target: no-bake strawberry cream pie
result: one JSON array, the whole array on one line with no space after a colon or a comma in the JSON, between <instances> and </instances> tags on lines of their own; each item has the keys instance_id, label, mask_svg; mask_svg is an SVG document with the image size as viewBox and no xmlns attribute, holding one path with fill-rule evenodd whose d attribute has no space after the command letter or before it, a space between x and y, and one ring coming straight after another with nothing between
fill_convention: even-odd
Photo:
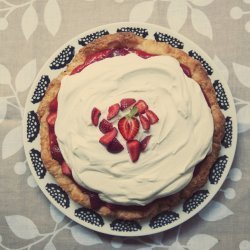
<instances>
[{"instance_id":1,"label":"no-bake strawberry cream pie","mask_svg":"<svg viewBox=\"0 0 250 250\"><path fill-rule=\"evenodd\" d=\"M85 207L93 209L102 215L113 216L122 219L140 219L154 216L160 212L171 209L183 200L188 198L206 183L210 169L218 157L224 132L224 118L216 100L215 92L206 72L198 61L190 57L184 52L165 43L144 39L131 33L124 32L104 36L83 47L75 56L64 72L51 82L38 110L41 123L41 153L44 164L62 188L69 194L72 199Z\"/></svg>"}]
</instances>

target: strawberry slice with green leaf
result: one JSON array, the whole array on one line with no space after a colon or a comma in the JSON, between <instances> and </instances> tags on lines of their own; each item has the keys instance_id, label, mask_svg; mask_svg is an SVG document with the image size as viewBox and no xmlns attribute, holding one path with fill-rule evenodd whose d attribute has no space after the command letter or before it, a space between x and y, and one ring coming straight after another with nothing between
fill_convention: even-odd
<instances>
[{"instance_id":1,"label":"strawberry slice with green leaf","mask_svg":"<svg viewBox=\"0 0 250 250\"><path fill-rule=\"evenodd\" d=\"M119 120L118 124L118 128L120 132L124 139L128 141L133 139L137 134L139 130L140 125L138 119L134 117L137 113L138 111L136 107L133 107L130 112L129 114Z\"/></svg>"},{"instance_id":2,"label":"strawberry slice with green leaf","mask_svg":"<svg viewBox=\"0 0 250 250\"><path fill-rule=\"evenodd\" d=\"M141 114L145 113L145 112L148 108L148 107L147 103L143 100L139 100L139 102L138 100L134 106L135 107L138 109L138 113Z\"/></svg>"},{"instance_id":3,"label":"strawberry slice with green leaf","mask_svg":"<svg viewBox=\"0 0 250 250\"><path fill-rule=\"evenodd\" d=\"M120 103L120 108L122 111L133 105L136 101L134 98L125 98L121 100Z\"/></svg>"},{"instance_id":4,"label":"strawberry slice with green leaf","mask_svg":"<svg viewBox=\"0 0 250 250\"><path fill-rule=\"evenodd\" d=\"M107 149L109 152L114 154L119 153L124 150L124 148L122 144L121 144L117 138L115 138L108 144Z\"/></svg>"},{"instance_id":5,"label":"strawberry slice with green leaf","mask_svg":"<svg viewBox=\"0 0 250 250\"><path fill-rule=\"evenodd\" d=\"M102 136L99 140L99 142L105 146L106 146L110 143L111 143L112 140L116 137L118 132L116 128L113 128L111 131Z\"/></svg>"},{"instance_id":6,"label":"strawberry slice with green leaf","mask_svg":"<svg viewBox=\"0 0 250 250\"><path fill-rule=\"evenodd\" d=\"M108 112L108 114L107 119L110 120L115 117L118 113L120 109L120 105L117 103L109 107Z\"/></svg>"},{"instance_id":7,"label":"strawberry slice with green leaf","mask_svg":"<svg viewBox=\"0 0 250 250\"><path fill-rule=\"evenodd\" d=\"M101 114L100 110L95 107L92 109L91 116L92 123L94 126L98 126L99 120L99 118Z\"/></svg>"},{"instance_id":8,"label":"strawberry slice with green leaf","mask_svg":"<svg viewBox=\"0 0 250 250\"><path fill-rule=\"evenodd\" d=\"M141 114L140 113L139 118L141 123L144 130L146 130L146 131L150 129L150 123L148 119L146 117Z\"/></svg>"},{"instance_id":9,"label":"strawberry slice with green leaf","mask_svg":"<svg viewBox=\"0 0 250 250\"><path fill-rule=\"evenodd\" d=\"M158 116L152 111L150 110L146 110L146 115L151 125L157 123L159 120Z\"/></svg>"},{"instance_id":10,"label":"strawberry slice with green leaf","mask_svg":"<svg viewBox=\"0 0 250 250\"><path fill-rule=\"evenodd\" d=\"M130 157L132 161L132 162L136 162L139 158L141 150L141 143L137 140L131 140L127 142L127 147Z\"/></svg>"}]
</instances>

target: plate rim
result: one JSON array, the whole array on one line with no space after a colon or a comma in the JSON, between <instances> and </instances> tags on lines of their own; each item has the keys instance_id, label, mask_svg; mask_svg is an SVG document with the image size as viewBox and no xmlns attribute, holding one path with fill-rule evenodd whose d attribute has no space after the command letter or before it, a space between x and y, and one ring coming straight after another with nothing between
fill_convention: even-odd
<instances>
[{"instance_id":1,"label":"plate rim","mask_svg":"<svg viewBox=\"0 0 250 250\"><path fill-rule=\"evenodd\" d=\"M217 68L214 62L202 48L191 40L183 35L168 28L156 24L137 22L113 22L98 26L85 30L64 43L56 49L50 57L45 61L36 75L29 90L25 104L22 123L23 133L23 139L25 156L29 167L33 176L42 192L52 205L56 207L59 211L75 222L87 228L97 232L115 236L133 237L150 235L169 230L174 228L187 221L197 214L216 196L224 182L232 166L235 154L237 143L238 134L237 131L237 122L236 109L234 103L232 94L227 82L224 77ZM188 43L189 47L195 48L209 64L212 65L215 70L219 80L221 80L223 86L226 91L230 106L232 121L232 126L234 130L230 152L231 156L223 173L224 178L221 178L216 185L216 191L210 194L201 204L188 214L184 220L180 217L177 221L171 223L171 227L167 225L154 229L147 227L146 232L144 230L140 230L131 232L123 232L111 230L107 232L101 228L81 220L75 216L70 215L57 203L53 199L47 192L40 180L36 175L35 171L30 161L29 150L27 139L27 115L31 105L30 102L33 91L46 67L64 48L73 42L75 43L81 36L85 36L90 33L103 29L108 29L113 27L117 28L122 26L144 28L150 29L154 31L159 31L161 30L168 34ZM48 173L52 179L54 177L48 172ZM32 104L36 106L37 104ZM203 186L200 190L202 190ZM105 217L101 216L105 219Z\"/></svg>"}]
</instances>

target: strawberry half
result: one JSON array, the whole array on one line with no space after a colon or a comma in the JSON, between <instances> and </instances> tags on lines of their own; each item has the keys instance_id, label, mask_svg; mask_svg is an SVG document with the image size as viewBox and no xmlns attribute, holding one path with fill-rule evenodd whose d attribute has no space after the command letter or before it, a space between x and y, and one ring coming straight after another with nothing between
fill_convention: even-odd
<instances>
[{"instance_id":1,"label":"strawberry half","mask_svg":"<svg viewBox=\"0 0 250 250\"><path fill-rule=\"evenodd\" d=\"M70 168L66 162L64 161L61 166L62 173L67 176L70 177L72 177L72 172Z\"/></svg>"},{"instance_id":2,"label":"strawberry half","mask_svg":"<svg viewBox=\"0 0 250 250\"><path fill-rule=\"evenodd\" d=\"M47 118L47 123L48 121L50 131L52 131L53 133L55 124L57 117L57 113L55 112L52 113L50 113Z\"/></svg>"},{"instance_id":3,"label":"strawberry half","mask_svg":"<svg viewBox=\"0 0 250 250\"><path fill-rule=\"evenodd\" d=\"M108 144L107 149L110 153L119 153L124 149L123 145L119 142L117 138L115 138Z\"/></svg>"},{"instance_id":4,"label":"strawberry half","mask_svg":"<svg viewBox=\"0 0 250 250\"><path fill-rule=\"evenodd\" d=\"M127 148L130 155L130 157L132 161L132 162L136 162L139 158L141 150L141 143L137 140L132 140L127 142Z\"/></svg>"},{"instance_id":5,"label":"strawberry half","mask_svg":"<svg viewBox=\"0 0 250 250\"><path fill-rule=\"evenodd\" d=\"M144 130L149 130L150 128L150 122L149 121L146 117L141 114L140 113L139 118L141 123Z\"/></svg>"},{"instance_id":6,"label":"strawberry half","mask_svg":"<svg viewBox=\"0 0 250 250\"><path fill-rule=\"evenodd\" d=\"M148 108L148 107L147 103L143 100L139 100L134 106L135 107L138 109L138 113L140 114L145 113L145 112Z\"/></svg>"},{"instance_id":7,"label":"strawberry half","mask_svg":"<svg viewBox=\"0 0 250 250\"><path fill-rule=\"evenodd\" d=\"M110 143L111 143L112 140L116 137L118 132L116 128L114 128L109 132L107 133L99 139L99 142L105 146L106 146Z\"/></svg>"},{"instance_id":8,"label":"strawberry half","mask_svg":"<svg viewBox=\"0 0 250 250\"><path fill-rule=\"evenodd\" d=\"M50 147L52 158L56 160L60 163L62 163L64 159L63 158L62 153L61 155L61 151L58 144L51 144L51 147Z\"/></svg>"},{"instance_id":9,"label":"strawberry half","mask_svg":"<svg viewBox=\"0 0 250 250\"><path fill-rule=\"evenodd\" d=\"M146 136L140 143L141 143L141 151L144 151L146 149L151 137L151 135Z\"/></svg>"},{"instance_id":10,"label":"strawberry half","mask_svg":"<svg viewBox=\"0 0 250 250\"><path fill-rule=\"evenodd\" d=\"M150 110L146 110L146 115L150 123L150 124L154 124L158 122L159 118L158 117L154 112Z\"/></svg>"},{"instance_id":11,"label":"strawberry half","mask_svg":"<svg viewBox=\"0 0 250 250\"><path fill-rule=\"evenodd\" d=\"M104 134L106 134L106 133L111 131L113 127L113 124L108 121L105 119L104 119L100 122L99 127L100 131Z\"/></svg>"},{"instance_id":12,"label":"strawberry half","mask_svg":"<svg viewBox=\"0 0 250 250\"><path fill-rule=\"evenodd\" d=\"M185 74L190 78L191 77L191 73L189 68L185 65L184 64L180 64L180 66Z\"/></svg>"},{"instance_id":13,"label":"strawberry half","mask_svg":"<svg viewBox=\"0 0 250 250\"><path fill-rule=\"evenodd\" d=\"M120 108L122 111L126 109L135 103L137 101L133 98L125 98L121 100L120 103Z\"/></svg>"},{"instance_id":14,"label":"strawberry half","mask_svg":"<svg viewBox=\"0 0 250 250\"><path fill-rule=\"evenodd\" d=\"M92 123L94 126L98 126L99 120L99 118L101 114L100 110L95 107L92 109L91 116Z\"/></svg>"},{"instance_id":15,"label":"strawberry half","mask_svg":"<svg viewBox=\"0 0 250 250\"><path fill-rule=\"evenodd\" d=\"M50 112L57 112L58 107L57 94L56 97L51 101L49 106Z\"/></svg>"},{"instance_id":16,"label":"strawberry half","mask_svg":"<svg viewBox=\"0 0 250 250\"><path fill-rule=\"evenodd\" d=\"M118 128L121 134L125 140L132 140L137 134L139 130L140 125L138 119L134 117L133 117L137 112L138 111L137 108L133 107L128 115L127 115L119 120L118 124Z\"/></svg>"},{"instance_id":17,"label":"strawberry half","mask_svg":"<svg viewBox=\"0 0 250 250\"><path fill-rule=\"evenodd\" d=\"M115 117L118 113L120 109L120 105L117 103L109 107L108 112L108 114L107 119L110 120Z\"/></svg>"}]
</instances>

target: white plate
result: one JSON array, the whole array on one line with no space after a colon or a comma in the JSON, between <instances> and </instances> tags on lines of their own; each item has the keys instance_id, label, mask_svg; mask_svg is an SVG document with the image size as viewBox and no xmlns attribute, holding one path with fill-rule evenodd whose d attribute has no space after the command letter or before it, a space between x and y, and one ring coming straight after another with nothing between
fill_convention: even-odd
<instances>
[{"instance_id":1,"label":"white plate","mask_svg":"<svg viewBox=\"0 0 250 250\"><path fill-rule=\"evenodd\" d=\"M172 228L186 221L199 212L214 196L220 188L226 177L231 166L235 152L237 137L237 126L235 109L232 96L227 84L222 78L214 65L213 61L195 44L186 38L167 29L159 26L142 23L114 23L95 28L81 34L65 44L51 56L42 68L35 80L27 99L24 117L24 146L27 159L32 173L40 188L53 205L57 207L60 211L73 220L82 225L93 230L107 234L125 236L137 236L153 234ZM140 36L160 41L164 41L183 50L200 61L206 69L214 85L218 101L226 118L226 130L225 137L222 142L223 146L218 160L212 169L207 183L202 189L195 193L193 197L185 201L173 210L174 211L162 213L151 219L137 222L135 221L130 222L102 217L91 210L86 209L72 201L64 191L56 184L54 179L46 170L42 163L40 156L39 122L37 118L36 111L46 88L50 81L58 75L70 61L74 55L80 48L90 42L95 38L99 37L105 34L118 32L131 31Z\"/></svg>"}]
</instances>

